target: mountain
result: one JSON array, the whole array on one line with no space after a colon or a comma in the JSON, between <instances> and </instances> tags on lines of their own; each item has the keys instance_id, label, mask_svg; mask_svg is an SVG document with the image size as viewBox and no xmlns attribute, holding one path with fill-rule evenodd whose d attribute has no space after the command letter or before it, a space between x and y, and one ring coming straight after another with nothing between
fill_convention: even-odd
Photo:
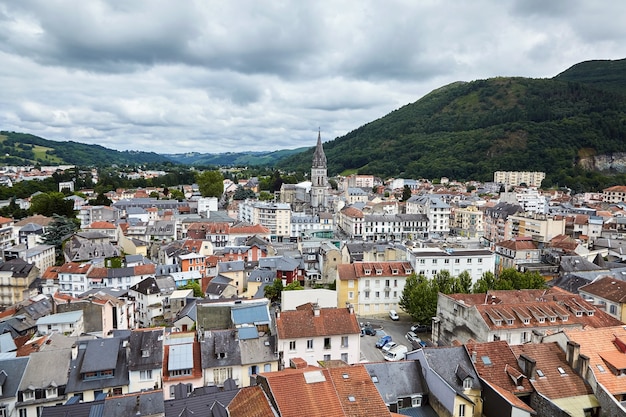
<instances>
[{"instance_id":1,"label":"mountain","mask_svg":"<svg viewBox=\"0 0 626 417\"><path fill-rule=\"evenodd\" d=\"M166 154L164 156L177 163L195 166L272 166L276 164L280 161L292 155L304 152L308 148L292 149L275 151L259 152L232 152L216 154L202 153L195 152L183 154Z\"/></svg>"},{"instance_id":2,"label":"mountain","mask_svg":"<svg viewBox=\"0 0 626 417\"><path fill-rule=\"evenodd\" d=\"M62 164L92 166L128 165L172 162L164 156L151 152L125 151L121 152L103 147L99 145L91 145L68 141L54 141L41 138L30 134L0 131L0 165L33 165L38 163L42 165L57 165Z\"/></svg>"},{"instance_id":3,"label":"mountain","mask_svg":"<svg viewBox=\"0 0 626 417\"><path fill-rule=\"evenodd\" d=\"M552 79L509 78L501 77L470 82L457 82L435 90L423 97L324 145L330 175L352 172L377 175L383 177L438 178L444 176L460 180L466 179L491 180L495 170L545 171L548 177L544 183L563 185L578 181L585 176L584 169L601 170L605 173L626 173L626 102L624 61L595 61L575 66ZM314 152L311 148L302 154L292 156L277 164L282 169L308 171Z\"/></svg>"}]
</instances>

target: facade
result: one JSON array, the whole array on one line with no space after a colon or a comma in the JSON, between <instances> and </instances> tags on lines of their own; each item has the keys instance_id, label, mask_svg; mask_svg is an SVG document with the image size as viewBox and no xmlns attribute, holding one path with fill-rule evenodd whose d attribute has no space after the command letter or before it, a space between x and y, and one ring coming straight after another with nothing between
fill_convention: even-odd
<instances>
[{"instance_id":1,"label":"facade","mask_svg":"<svg viewBox=\"0 0 626 417\"><path fill-rule=\"evenodd\" d=\"M465 237L466 236L471 238L482 237L484 233L483 222L483 212L479 210L477 206L470 206L463 208L456 208L453 215L454 219L453 227L457 234L457 235Z\"/></svg>"},{"instance_id":2,"label":"facade","mask_svg":"<svg viewBox=\"0 0 626 417\"><path fill-rule=\"evenodd\" d=\"M502 241L495 244L495 274L498 275L505 269L510 268L518 269L519 266L526 264L539 263L541 259L541 252L537 246L538 245L529 238L518 238L510 240Z\"/></svg>"},{"instance_id":3,"label":"facade","mask_svg":"<svg viewBox=\"0 0 626 417\"><path fill-rule=\"evenodd\" d=\"M494 182L508 186L518 186L524 184L530 187L540 187L541 183L545 177L545 172L510 171L496 171L494 174Z\"/></svg>"},{"instance_id":4,"label":"facade","mask_svg":"<svg viewBox=\"0 0 626 417\"><path fill-rule=\"evenodd\" d=\"M73 311L61 313L53 314L39 318L37 321L37 333L40 335L46 335L54 333L60 333L69 336L78 336L84 333L83 311Z\"/></svg>"},{"instance_id":5,"label":"facade","mask_svg":"<svg viewBox=\"0 0 626 417\"><path fill-rule=\"evenodd\" d=\"M493 251L495 243L510 239L512 236L512 224L508 221L508 217L523 210L521 206L507 203L498 203L496 206L485 208L484 223L484 238Z\"/></svg>"},{"instance_id":6,"label":"facade","mask_svg":"<svg viewBox=\"0 0 626 417\"><path fill-rule=\"evenodd\" d=\"M349 304L353 306L356 313L361 316L373 315L385 313L392 309L398 310L400 298L402 294L406 280L414 271L412 265L407 261L399 261L395 262L357 262L350 264L342 264L338 266L337 289L337 306L343 306Z\"/></svg>"},{"instance_id":7,"label":"facade","mask_svg":"<svg viewBox=\"0 0 626 417\"><path fill-rule=\"evenodd\" d=\"M565 228L566 222L564 216L554 216L532 213L526 213L524 214L514 214L509 216L507 221L511 223L511 238L518 237L525 237L530 238L534 241L544 244L548 243L554 237L565 233Z\"/></svg>"},{"instance_id":8,"label":"facade","mask_svg":"<svg viewBox=\"0 0 626 417\"><path fill-rule=\"evenodd\" d=\"M611 276L601 276L590 283L579 287L578 292L584 299L595 305L602 306L605 312L623 322L626 322L626 282Z\"/></svg>"},{"instance_id":9,"label":"facade","mask_svg":"<svg viewBox=\"0 0 626 417\"><path fill-rule=\"evenodd\" d=\"M138 329L131 332L127 347L129 379L129 392L137 392L149 390L156 390L162 388L163 346L164 332L164 328L151 328L149 329Z\"/></svg>"},{"instance_id":10,"label":"facade","mask_svg":"<svg viewBox=\"0 0 626 417\"><path fill-rule=\"evenodd\" d=\"M604 189L602 195L602 201L606 203L616 204L619 203L626 202L626 186L619 185Z\"/></svg>"},{"instance_id":11,"label":"facade","mask_svg":"<svg viewBox=\"0 0 626 417\"><path fill-rule=\"evenodd\" d=\"M448 235L450 230L451 207L437 196L429 195L422 195L418 196L413 196L406 201L406 214L425 214L428 220L428 235L432 237L444 237Z\"/></svg>"},{"instance_id":12,"label":"facade","mask_svg":"<svg viewBox=\"0 0 626 417\"><path fill-rule=\"evenodd\" d=\"M448 271L450 275L456 277L465 272L469 273L473 284L482 277L484 273L489 272L493 273L496 265L496 259L494 255L491 251L483 249L454 249L443 250L436 248L414 248L408 251L408 257L416 273L431 279L439 273L443 271Z\"/></svg>"},{"instance_id":13,"label":"facade","mask_svg":"<svg viewBox=\"0 0 626 417\"><path fill-rule=\"evenodd\" d=\"M165 313L165 306L169 304L169 296L175 291L176 287L174 280L170 277L154 278L156 277L148 277L130 288L128 292L130 297L135 299L135 322L140 327L148 327L156 324L158 320L162 319Z\"/></svg>"},{"instance_id":14,"label":"facade","mask_svg":"<svg viewBox=\"0 0 626 417\"><path fill-rule=\"evenodd\" d=\"M0 306L10 306L18 303L27 298L31 287L33 283L39 274L39 270L33 265L21 259L12 259L0 265Z\"/></svg>"},{"instance_id":15,"label":"facade","mask_svg":"<svg viewBox=\"0 0 626 417\"><path fill-rule=\"evenodd\" d=\"M567 329L581 329L585 327L599 328L617 325L621 322L586 301L580 296L554 289L542 290L512 290L490 291L486 294L438 294L437 313L433 319L432 339L433 343L451 344L455 341L466 344L470 339L478 342L504 340L513 345L536 342L544 335Z\"/></svg>"},{"instance_id":16,"label":"facade","mask_svg":"<svg viewBox=\"0 0 626 417\"><path fill-rule=\"evenodd\" d=\"M270 236L273 241L277 240L280 241L289 239L291 224L291 209L288 203L273 203L247 200L239 204L239 213L238 220L248 223L261 225L269 229Z\"/></svg>"},{"instance_id":17,"label":"facade","mask_svg":"<svg viewBox=\"0 0 626 417\"><path fill-rule=\"evenodd\" d=\"M348 364L358 363L360 359L360 327L353 308L320 308L317 304L306 303L293 310L283 311L277 314L276 320L277 338L277 347L281 360L281 367L288 367L292 359L299 358L304 360L310 365L316 364L321 361L340 360Z\"/></svg>"}]
</instances>

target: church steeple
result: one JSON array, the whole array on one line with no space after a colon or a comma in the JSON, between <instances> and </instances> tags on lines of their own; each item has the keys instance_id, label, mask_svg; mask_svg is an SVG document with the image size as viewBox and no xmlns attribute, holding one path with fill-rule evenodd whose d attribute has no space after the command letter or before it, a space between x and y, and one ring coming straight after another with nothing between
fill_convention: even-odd
<instances>
[{"instance_id":1,"label":"church steeple","mask_svg":"<svg viewBox=\"0 0 626 417\"><path fill-rule=\"evenodd\" d=\"M318 134L317 145L313 157L311 173L311 206L314 208L326 207L327 201L328 184L327 171L327 160L322 146L321 135L321 130L318 130Z\"/></svg>"},{"instance_id":2,"label":"church steeple","mask_svg":"<svg viewBox=\"0 0 626 417\"><path fill-rule=\"evenodd\" d=\"M318 130L318 134L317 145L313 156L313 160L312 164L313 168L327 168L327 160L322 146L321 135L321 130Z\"/></svg>"}]
</instances>

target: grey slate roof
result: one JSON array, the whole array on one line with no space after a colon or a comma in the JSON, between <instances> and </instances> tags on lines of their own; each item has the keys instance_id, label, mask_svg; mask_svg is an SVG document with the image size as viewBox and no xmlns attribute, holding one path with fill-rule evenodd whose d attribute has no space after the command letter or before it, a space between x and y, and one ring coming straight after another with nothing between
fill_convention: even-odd
<instances>
[{"instance_id":1,"label":"grey slate roof","mask_svg":"<svg viewBox=\"0 0 626 417\"><path fill-rule=\"evenodd\" d=\"M239 347L242 365L261 363L266 363L279 360L275 353L276 349L276 337L274 336L265 335L260 337L247 339L239 339Z\"/></svg>"},{"instance_id":2,"label":"grey slate roof","mask_svg":"<svg viewBox=\"0 0 626 417\"><path fill-rule=\"evenodd\" d=\"M66 392L70 393L75 392L81 392L87 390L97 390L126 385L129 383L129 378L126 354L126 349L121 348L122 338L97 339L79 343L77 359L71 361L69 375ZM114 369L112 378L96 379L83 381L81 373L85 372L103 370L109 369Z\"/></svg>"},{"instance_id":3,"label":"grey slate roof","mask_svg":"<svg viewBox=\"0 0 626 417\"><path fill-rule=\"evenodd\" d=\"M44 389L54 385L59 386L67 385L68 379L68 370L70 365L71 355L71 349L67 349L45 350L29 354L29 361L26 370L19 386L19 391L35 388L40 388Z\"/></svg>"},{"instance_id":4,"label":"grey slate roof","mask_svg":"<svg viewBox=\"0 0 626 417\"><path fill-rule=\"evenodd\" d=\"M204 332L204 340L200 343L201 347L201 361L203 369L225 367L235 366L241 364L241 355L237 338L237 330L233 329L227 330L217 330Z\"/></svg>"},{"instance_id":5,"label":"grey slate roof","mask_svg":"<svg viewBox=\"0 0 626 417\"><path fill-rule=\"evenodd\" d=\"M163 359L163 342L164 332L163 328L146 330L136 330L131 332L129 339L128 362L129 370L133 371L153 369L161 368ZM146 352L147 356L142 355Z\"/></svg>"},{"instance_id":6,"label":"grey slate roof","mask_svg":"<svg viewBox=\"0 0 626 417\"><path fill-rule=\"evenodd\" d=\"M20 382L25 372L29 359L28 357L21 357L17 358L5 359L0 360L0 386L3 388L0 396L0 400L16 397Z\"/></svg>"},{"instance_id":7,"label":"grey slate roof","mask_svg":"<svg viewBox=\"0 0 626 417\"><path fill-rule=\"evenodd\" d=\"M111 397L106 398L104 402L103 417L117 417L140 416L146 416L159 415L164 412L164 397L161 389L156 391L141 392L127 395Z\"/></svg>"},{"instance_id":8,"label":"grey slate roof","mask_svg":"<svg viewBox=\"0 0 626 417\"><path fill-rule=\"evenodd\" d=\"M234 306L231 311L233 324L236 326L246 324L268 324L271 322L267 303L256 305L250 305Z\"/></svg>"},{"instance_id":9,"label":"grey slate roof","mask_svg":"<svg viewBox=\"0 0 626 417\"><path fill-rule=\"evenodd\" d=\"M385 403L389 405L397 402L398 398L405 397L415 394L425 394L429 391L423 378L418 361L399 361L397 362L389 362L367 363L363 364L369 375L371 376L375 386Z\"/></svg>"},{"instance_id":10,"label":"grey slate roof","mask_svg":"<svg viewBox=\"0 0 626 417\"><path fill-rule=\"evenodd\" d=\"M165 417L199 416L206 417L220 417L228 414L219 414L216 408L223 408L228 406L239 391L239 388L221 390L210 387L203 387L209 389L195 390L191 396L185 398L168 400L164 402Z\"/></svg>"}]
</instances>

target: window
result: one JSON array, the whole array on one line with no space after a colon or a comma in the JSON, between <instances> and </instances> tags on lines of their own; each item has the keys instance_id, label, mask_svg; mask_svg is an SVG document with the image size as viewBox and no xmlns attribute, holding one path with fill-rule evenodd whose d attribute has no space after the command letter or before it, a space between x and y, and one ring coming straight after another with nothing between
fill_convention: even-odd
<instances>
[{"instance_id":1,"label":"window","mask_svg":"<svg viewBox=\"0 0 626 417\"><path fill-rule=\"evenodd\" d=\"M364 293L364 297L367 299L369 299L370 295L370 291L368 290L367 289Z\"/></svg>"},{"instance_id":2,"label":"window","mask_svg":"<svg viewBox=\"0 0 626 417\"><path fill-rule=\"evenodd\" d=\"M615 315L617 312L617 306L612 304L610 306L610 314Z\"/></svg>"},{"instance_id":3,"label":"window","mask_svg":"<svg viewBox=\"0 0 626 417\"><path fill-rule=\"evenodd\" d=\"M375 298L380 298L380 293L381 292L377 291L375 293Z\"/></svg>"},{"instance_id":4,"label":"window","mask_svg":"<svg viewBox=\"0 0 626 417\"><path fill-rule=\"evenodd\" d=\"M365 282L365 287L368 288L369 288L370 284L370 280L368 279L366 279Z\"/></svg>"},{"instance_id":5,"label":"window","mask_svg":"<svg viewBox=\"0 0 626 417\"><path fill-rule=\"evenodd\" d=\"M183 376L191 375L191 369L190 368L186 369L174 370L169 372L170 376L170 377Z\"/></svg>"},{"instance_id":6,"label":"window","mask_svg":"<svg viewBox=\"0 0 626 417\"><path fill-rule=\"evenodd\" d=\"M444 264L449 264L450 262L450 260L448 259L444 259Z\"/></svg>"},{"instance_id":7,"label":"window","mask_svg":"<svg viewBox=\"0 0 626 417\"><path fill-rule=\"evenodd\" d=\"M271 370L271 364L264 364L264 372L270 372Z\"/></svg>"},{"instance_id":8,"label":"window","mask_svg":"<svg viewBox=\"0 0 626 417\"><path fill-rule=\"evenodd\" d=\"M25 408L20 408L19 411L19 417L27 417L27 409Z\"/></svg>"},{"instance_id":9,"label":"window","mask_svg":"<svg viewBox=\"0 0 626 417\"><path fill-rule=\"evenodd\" d=\"M458 259L455 259L455 264L456 264L460 263L460 259L456 258Z\"/></svg>"},{"instance_id":10,"label":"window","mask_svg":"<svg viewBox=\"0 0 626 417\"><path fill-rule=\"evenodd\" d=\"M331 355L329 354L325 354L323 360L326 361L330 361L331 359Z\"/></svg>"},{"instance_id":11,"label":"window","mask_svg":"<svg viewBox=\"0 0 626 417\"><path fill-rule=\"evenodd\" d=\"M388 280L385 280L385 287L389 287L390 285L390 280L386 279Z\"/></svg>"},{"instance_id":12,"label":"window","mask_svg":"<svg viewBox=\"0 0 626 417\"><path fill-rule=\"evenodd\" d=\"M8 410L6 405L2 405L1 407L0 405L0 417L8 417Z\"/></svg>"},{"instance_id":13,"label":"window","mask_svg":"<svg viewBox=\"0 0 626 417\"><path fill-rule=\"evenodd\" d=\"M342 336L341 339L341 347L344 348L348 347L348 336Z\"/></svg>"},{"instance_id":14,"label":"window","mask_svg":"<svg viewBox=\"0 0 626 417\"><path fill-rule=\"evenodd\" d=\"M313 339L309 339L308 341L307 339L307 350L312 350L313 348Z\"/></svg>"},{"instance_id":15,"label":"window","mask_svg":"<svg viewBox=\"0 0 626 417\"><path fill-rule=\"evenodd\" d=\"M468 258L467 261L468 264L472 263L472 259L470 258Z\"/></svg>"},{"instance_id":16,"label":"window","mask_svg":"<svg viewBox=\"0 0 626 417\"><path fill-rule=\"evenodd\" d=\"M354 280L348 280L348 288L354 288Z\"/></svg>"},{"instance_id":17,"label":"window","mask_svg":"<svg viewBox=\"0 0 626 417\"><path fill-rule=\"evenodd\" d=\"M149 354L149 350L147 349L142 349L141 352L143 358L146 358L150 356Z\"/></svg>"},{"instance_id":18,"label":"window","mask_svg":"<svg viewBox=\"0 0 626 417\"><path fill-rule=\"evenodd\" d=\"M223 385L224 381L229 378L232 378L232 368L215 368L213 371L213 379L214 384L219 385Z\"/></svg>"},{"instance_id":19,"label":"window","mask_svg":"<svg viewBox=\"0 0 626 417\"><path fill-rule=\"evenodd\" d=\"M58 396L58 392L56 387L50 387L46 389L46 398L54 398Z\"/></svg>"},{"instance_id":20,"label":"window","mask_svg":"<svg viewBox=\"0 0 626 417\"><path fill-rule=\"evenodd\" d=\"M324 349L331 349L331 338L327 337L328 338L324 338Z\"/></svg>"},{"instance_id":21,"label":"window","mask_svg":"<svg viewBox=\"0 0 626 417\"><path fill-rule=\"evenodd\" d=\"M425 259L420 259L420 264L425 264Z\"/></svg>"},{"instance_id":22,"label":"window","mask_svg":"<svg viewBox=\"0 0 626 417\"><path fill-rule=\"evenodd\" d=\"M152 370L144 370L140 371L140 379L141 381L152 380Z\"/></svg>"},{"instance_id":23,"label":"window","mask_svg":"<svg viewBox=\"0 0 626 417\"><path fill-rule=\"evenodd\" d=\"M465 415L465 404L460 404L459 407L459 417L464 417Z\"/></svg>"},{"instance_id":24,"label":"window","mask_svg":"<svg viewBox=\"0 0 626 417\"><path fill-rule=\"evenodd\" d=\"M34 391L33 391L28 390L23 392L23 401L33 400L34 398Z\"/></svg>"},{"instance_id":25,"label":"window","mask_svg":"<svg viewBox=\"0 0 626 417\"><path fill-rule=\"evenodd\" d=\"M346 363L348 363L348 353L342 353L341 356L341 360Z\"/></svg>"},{"instance_id":26,"label":"window","mask_svg":"<svg viewBox=\"0 0 626 417\"><path fill-rule=\"evenodd\" d=\"M463 388L466 389L471 389L472 387L472 379L468 377L469 378L465 378L463 382Z\"/></svg>"},{"instance_id":27,"label":"window","mask_svg":"<svg viewBox=\"0 0 626 417\"><path fill-rule=\"evenodd\" d=\"M255 365L251 365L248 370L248 376L255 375L258 373L258 367Z\"/></svg>"},{"instance_id":28,"label":"window","mask_svg":"<svg viewBox=\"0 0 626 417\"><path fill-rule=\"evenodd\" d=\"M291 351L295 351L296 349L296 341L290 341L289 344L289 350Z\"/></svg>"},{"instance_id":29,"label":"window","mask_svg":"<svg viewBox=\"0 0 626 417\"><path fill-rule=\"evenodd\" d=\"M112 393L114 395L122 395L122 388L120 387L115 387L117 388L113 388Z\"/></svg>"},{"instance_id":30,"label":"window","mask_svg":"<svg viewBox=\"0 0 626 417\"><path fill-rule=\"evenodd\" d=\"M354 293L353 291L349 291L348 294L348 299L350 299L350 300L354 298Z\"/></svg>"}]
</instances>

